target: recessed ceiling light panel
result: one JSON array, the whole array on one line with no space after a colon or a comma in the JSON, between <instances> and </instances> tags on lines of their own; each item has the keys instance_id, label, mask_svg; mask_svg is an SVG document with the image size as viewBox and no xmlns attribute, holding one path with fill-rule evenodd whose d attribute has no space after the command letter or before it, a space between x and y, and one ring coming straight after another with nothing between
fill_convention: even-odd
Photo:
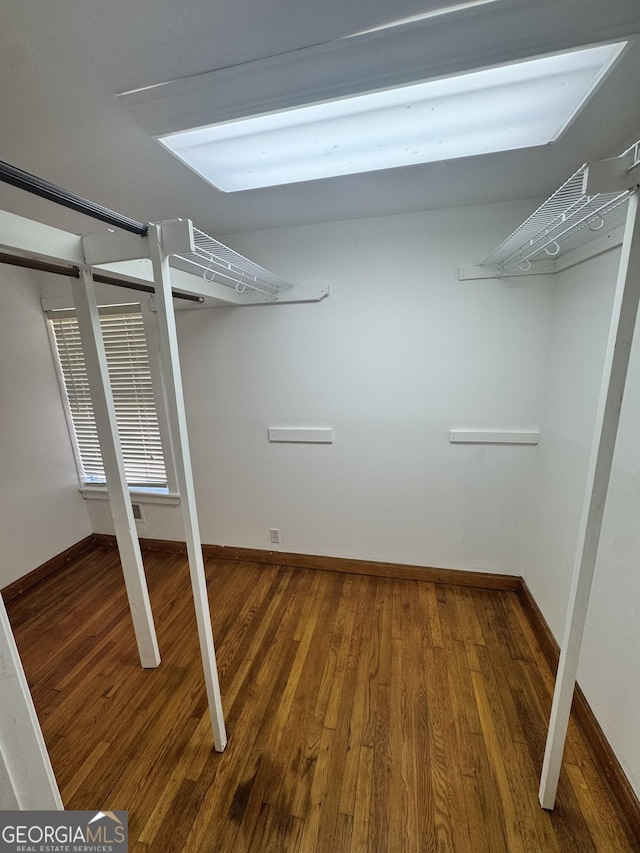
<instances>
[{"instance_id":1,"label":"recessed ceiling light panel","mask_svg":"<svg viewBox=\"0 0 640 853\"><path fill-rule=\"evenodd\" d=\"M159 141L170 151L220 191L233 192L542 145L557 139L619 56L625 43L582 49L389 90L357 95L344 99L313 104L164 136Z\"/></svg>"}]
</instances>

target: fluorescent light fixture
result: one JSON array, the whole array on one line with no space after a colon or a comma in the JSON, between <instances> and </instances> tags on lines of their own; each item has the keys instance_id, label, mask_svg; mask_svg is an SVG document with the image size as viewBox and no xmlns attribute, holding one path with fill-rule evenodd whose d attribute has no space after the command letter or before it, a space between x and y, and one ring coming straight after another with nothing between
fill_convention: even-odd
<instances>
[{"instance_id":1,"label":"fluorescent light fixture","mask_svg":"<svg viewBox=\"0 0 640 853\"><path fill-rule=\"evenodd\" d=\"M557 139L616 60L627 43L618 43L582 49L431 81L304 106L167 135L159 140L165 147L216 188L228 192L247 190L542 145Z\"/></svg>"}]
</instances>

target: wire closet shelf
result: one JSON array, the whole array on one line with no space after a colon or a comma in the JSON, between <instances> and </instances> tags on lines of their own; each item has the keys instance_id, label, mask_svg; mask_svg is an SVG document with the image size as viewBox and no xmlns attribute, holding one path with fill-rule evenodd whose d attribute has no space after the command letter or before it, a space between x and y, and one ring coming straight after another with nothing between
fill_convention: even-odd
<instances>
[{"instance_id":1,"label":"wire closet shelf","mask_svg":"<svg viewBox=\"0 0 640 853\"><path fill-rule=\"evenodd\" d=\"M239 294L248 291L256 292L261 300L267 301L276 300L279 292L293 286L277 276L251 261L219 241L194 227L194 252L182 255L175 255L170 258L171 266L186 272L198 275L208 282L216 282L234 288Z\"/></svg>"},{"instance_id":2,"label":"wire closet shelf","mask_svg":"<svg viewBox=\"0 0 640 853\"><path fill-rule=\"evenodd\" d=\"M627 203L633 189L612 193L585 194L584 189L588 164L584 164L545 202L479 265L497 269L499 275L506 277L515 271L527 272L535 261L547 261L556 259L594 239L623 229L626 215ZM633 166L637 165L640 160L640 141L623 153L633 155Z\"/></svg>"}]
</instances>

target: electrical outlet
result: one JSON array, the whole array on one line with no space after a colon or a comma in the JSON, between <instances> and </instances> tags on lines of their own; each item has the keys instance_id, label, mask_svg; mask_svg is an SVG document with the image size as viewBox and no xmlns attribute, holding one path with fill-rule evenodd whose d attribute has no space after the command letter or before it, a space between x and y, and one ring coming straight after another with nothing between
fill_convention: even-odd
<instances>
[{"instance_id":1,"label":"electrical outlet","mask_svg":"<svg viewBox=\"0 0 640 853\"><path fill-rule=\"evenodd\" d=\"M273 544L280 544L280 533L279 529L271 528L269 532L270 532L270 542Z\"/></svg>"}]
</instances>

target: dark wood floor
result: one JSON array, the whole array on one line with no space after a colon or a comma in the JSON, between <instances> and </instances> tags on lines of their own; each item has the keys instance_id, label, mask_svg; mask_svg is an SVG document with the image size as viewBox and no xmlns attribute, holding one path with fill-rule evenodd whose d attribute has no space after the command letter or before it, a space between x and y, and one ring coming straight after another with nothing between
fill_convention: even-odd
<instances>
[{"instance_id":1,"label":"dark wood floor","mask_svg":"<svg viewBox=\"0 0 640 853\"><path fill-rule=\"evenodd\" d=\"M549 814L538 808L537 788L553 682L517 594L209 559L207 569L229 743L222 756L213 751L185 560L181 555L151 554L145 557L163 662L158 670L140 670L116 552L103 547L11 603L10 617L67 809L125 809L129 811L130 849L136 853L270 851L387 853L456 851L460 853L634 851L635 845L575 726L571 725L556 810Z\"/></svg>"}]
</instances>

